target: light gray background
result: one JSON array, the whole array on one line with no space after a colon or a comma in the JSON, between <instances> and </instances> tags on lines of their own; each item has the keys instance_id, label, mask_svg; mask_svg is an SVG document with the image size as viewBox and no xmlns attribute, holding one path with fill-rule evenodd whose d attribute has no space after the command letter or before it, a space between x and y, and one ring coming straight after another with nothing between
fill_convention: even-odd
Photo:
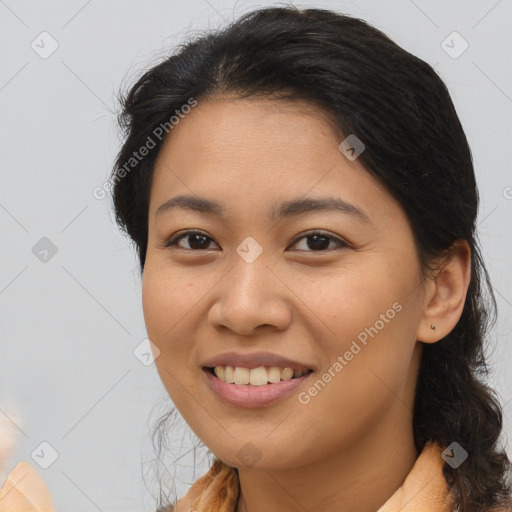
<instances>
[{"instance_id":1,"label":"light gray background","mask_svg":"<svg viewBox=\"0 0 512 512\"><path fill-rule=\"evenodd\" d=\"M52 493L58 511L155 511L155 485L142 479L143 469L154 456L149 439L151 411L168 398L153 365L145 366L132 353L146 336L142 313L136 256L115 226L108 200L96 200L91 191L104 183L120 145L116 124L114 94L126 76L130 83L184 37L208 27L215 28L249 10L272 2L213 0L150 1L120 0L60 1L0 0L0 79L1 139L0 226L2 249L0 272L0 416L12 418L17 411L18 447L10 462L11 469L18 460L27 460L37 467L30 454L45 440L60 454L48 469L39 468ZM499 316L489 356L495 371L492 381L505 405L506 433L512 433L512 327L512 276L511 265L512 177L510 159L512 107L512 1L420 0L295 2L300 7L324 7L360 17L377 26L403 47L435 66L449 88L472 149L481 194L480 237L498 300ZM58 50L44 60L30 45L45 30L58 42ZM455 30L468 42L469 48L456 59L446 53L441 44ZM45 264L34 255L31 248L45 236L59 249ZM453 52L461 49L461 40L448 40ZM180 495L187 489L186 483L177 487ZM201 475L201 471L188 477L189 482Z\"/></svg>"}]
</instances>

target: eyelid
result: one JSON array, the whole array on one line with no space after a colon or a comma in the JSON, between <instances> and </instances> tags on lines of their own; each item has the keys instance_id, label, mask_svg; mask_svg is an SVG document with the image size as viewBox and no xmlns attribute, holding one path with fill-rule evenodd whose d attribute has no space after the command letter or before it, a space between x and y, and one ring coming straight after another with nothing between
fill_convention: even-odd
<instances>
[{"instance_id":1,"label":"eyelid","mask_svg":"<svg viewBox=\"0 0 512 512\"><path fill-rule=\"evenodd\" d=\"M316 234L320 235L335 241L338 245L337 249L344 248L348 248L353 246L343 238L337 235L331 233L325 230L319 229L312 229L305 232L299 234L293 241L290 245L295 245L299 241L305 238L312 236ZM319 253L319 254L333 251L334 249L327 249L329 250L317 251L305 251L303 252Z\"/></svg>"},{"instance_id":2,"label":"eyelid","mask_svg":"<svg viewBox=\"0 0 512 512\"><path fill-rule=\"evenodd\" d=\"M185 238L190 235L196 234L201 235L213 241L214 241L212 237L210 237L207 233L200 230L193 229L189 229L182 232L178 232L170 237L163 243L162 248L170 248L177 247L184 250L194 252L201 252L201 250L184 249L176 245L182 238ZM203 250L209 250L208 248Z\"/></svg>"},{"instance_id":3,"label":"eyelid","mask_svg":"<svg viewBox=\"0 0 512 512\"><path fill-rule=\"evenodd\" d=\"M334 250L345 248L353 248L352 244L343 238L321 229L312 229L299 234L289 245L294 245L299 241L303 239L316 234L319 235L324 236L334 241L338 244L338 248L316 251L311 250L309 251L297 251L300 252L307 252L320 254L332 252ZM197 252L208 251L212 249L183 249L176 244L183 238L185 238L190 235L197 234L202 235L215 243L214 239L207 234L207 233L200 230L190 229L175 234L165 241L162 247L165 248L172 248L177 247L186 251Z\"/></svg>"}]
</instances>

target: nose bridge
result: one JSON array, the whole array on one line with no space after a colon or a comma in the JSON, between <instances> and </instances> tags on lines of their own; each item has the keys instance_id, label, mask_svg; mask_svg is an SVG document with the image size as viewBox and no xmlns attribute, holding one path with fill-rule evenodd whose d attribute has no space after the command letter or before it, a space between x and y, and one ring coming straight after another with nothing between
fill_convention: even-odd
<instances>
[{"instance_id":1,"label":"nose bridge","mask_svg":"<svg viewBox=\"0 0 512 512\"><path fill-rule=\"evenodd\" d=\"M279 285L279 281L270 269L270 260L263 251L256 251L256 247L251 241L247 241L247 245L240 244L230 263L231 268L225 277L215 304L210 312L210 321L218 325L223 325L239 333L247 335L260 325L271 325L283 329L290 323L291 315L284 295L286 289Z\"/></svg>"},{"instance_id":2,"label":"nose bridge","mask_svg":"<svg viewBox=\"0 0 512 512\"><path fill-rule=\"evenodd\" d=\"M229 295L234 297L242 304L247 301L261 301L270 298L268 293L272 287L271 282L269 264L269 259L264 251L262 246L255 241L252 237L248 237L237 247L231 263L232 269L228 276ZM255 307L254 303L251 307Z\"/></svg>"}]
</instances>

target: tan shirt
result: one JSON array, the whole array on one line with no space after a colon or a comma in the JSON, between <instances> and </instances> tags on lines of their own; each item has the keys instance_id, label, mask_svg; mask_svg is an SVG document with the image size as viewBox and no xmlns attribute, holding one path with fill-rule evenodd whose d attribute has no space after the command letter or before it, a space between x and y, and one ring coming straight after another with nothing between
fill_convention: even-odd
<instances>
[{"instance_id":1,"label":"tan shirt","mask_svg":"<svg viewBox=\"0 0 512 512\"><path fill-rule=\"evenodd\" d=\"M404 482L386 502L381 506L377 512L452 512L453 504L453 499L442 472L445 462L441 455L443 450L435 443L427 443L422 451ZM173 512L187 512L191 509L200 512L206 511L210 512L235 512L236 501L234 496L230 503L225 502L222 507L215 503L216 508L212 508L211 497L217 495L220 484L219 479L226 478L225 472L220 472L212 478L211 471L196 481L182 499L178 501Z\"/></svg>"}]
</instances>

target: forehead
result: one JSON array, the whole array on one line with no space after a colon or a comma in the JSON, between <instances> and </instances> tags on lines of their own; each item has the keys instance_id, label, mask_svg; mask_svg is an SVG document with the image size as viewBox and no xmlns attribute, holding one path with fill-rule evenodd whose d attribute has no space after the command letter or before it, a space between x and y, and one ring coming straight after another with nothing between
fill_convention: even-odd
<instances>
[{"instance_id":1,"label":"forehead","mask_svg":"<svg viewBox=\"0 0 512 512\"><path fill-rule=\"evenodd\" d=\"M326 144L337 145L341 135L332 116L319 107L300 101L269 99L242 99L229 96L221 96L198 101L197 106L181 118L171 130L165 140L161 152L172 152L177 145L182 149L193 149L201 153L209 152L218 154L239 151L245 154L258 153L263 157L263 152L274 153L284 144L288 148L300 149L302 154L319 152L320 148Z\"/></svg>"},{"instance_id":2,"label":"forehead","mask_svg":"<svg viewBox=\"0 0 512 512\"><path fill-rule=\"evenodd\" d=\"M313 197L326 194L339 196L352 203L372 201L374 209L380 207L383 199L394 201L358 160L350 161L339 151L339 144L343 139L330 117L324 111L300 102L222 98L201 102L174 127L165 140L155 165L151 195L151 213L154 215L163 202L177 195L195 195L212 198L235 208L264 203L267 205L281 203L284 198Z\"/></svg>"}]
</instances>

